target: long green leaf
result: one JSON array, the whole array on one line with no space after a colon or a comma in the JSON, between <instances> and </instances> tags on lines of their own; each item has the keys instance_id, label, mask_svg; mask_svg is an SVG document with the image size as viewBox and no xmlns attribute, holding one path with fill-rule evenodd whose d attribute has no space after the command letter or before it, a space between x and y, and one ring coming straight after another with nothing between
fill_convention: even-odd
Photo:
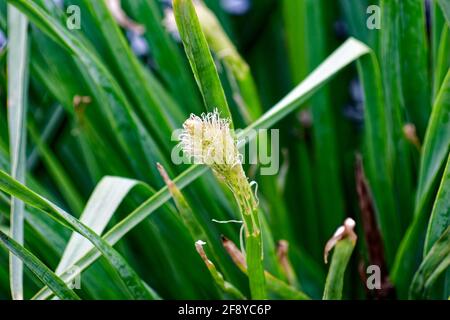
<instances>
[{"instance_id":1,"label":"long green leaf","mask_svg":"<svg viewBox=\"0 0 450 320\"><path fill-rule=\"evenodd\" d=\"M373 193L377 216L378 221L384 241L384 246L388 263L392 263L400 238L399 220L397 216L395 205L393 182L393 178L392 149L390 143L389 118L385 108L382 93L382 85L380 71L376 57L373 53L371 55L363 57L358 63L358 67L364 92L365 114L365 140L364 155L363 159L365 166L370 187Z\"/></svg>"},{"instance_id":2,"label":"long green leaf","mask_svg":"<svg viewBox=\"0 0 450 320\"><path fill-rule=\"evenodd\" d=\"M80 222L84 224L97 234L101 235L118 207L122 201L133 188L141 183L135 180L117 177L104 177L96 187L80 217ZM56 274L61 274L71 268L73 264L86 254L93 246L90 242L79 234L74 232L66 247L56 270Z\"/></svg>"},{"instance_id":3,"label":"long green leaf","mask_svg":"<svg viewBox=\"0 0 450 320\"><path fill-rule=\"evenodd\" d=\"M338 300L342 299L343 288L345 272L357 240L356 234L354 233L355 221L350 218L347 218L342 226L339 227L325 245L324 252L324 259L327 264L329 252L334 249L333 255L326 280L323 296L323 300Z\"/></svg>"},{"instance_id":4,"label":"long green leaf","mask_svg":"<svg viewBox=\"0 0 450 320\"><path fill-rule=\"evenodd\" d=\"M34 124L29 119L28 125L30 136L34 142L39 153L42 158L44 164L52 177L60 189L71 210L77 215L81 213L83 206L83 201L78 191L71 181L63 167L47 144L42 140Z\"/></svg>"},{"instance_id":5,"label":"long green leaf","mask_svg":"<svg viewBox=\"0 0 450 320\"><path fill-rule=\"evenodd\" d=\"M307 36L304 31L306 27L306 16L307 10L306 1L290 0L283 0L283 15L285 27L286 38L292 77L294 84L300 83L308 73L307 62Z\"/></svg>"},{"instance_id":6,"label":"long green leaf","mask_svg":"<svg viewBox=\"0 0 450 320\"><path fill-rule=\"evenodd\" d=\"M317 213L313 180L312 160L313 156L307 141L311 128L305 123L301 123L300 134L300 138L298 142L297 151L298 156L296 159L298 171L294 184L301 192L297 193L299 202L302 204L302 216L297 219L299 223L301 220L299 232L294 233L298 236L304 244L308 244L309 251L311 252L319 259L321 252L321 243L319 231L320 221L320 217ZM302 81L308 74L309 67L307 47L310 45L308 41L307 28L307 21L306 17L308 13L306 1L290 0L283 0L283 15L285 27L286 39L293 84L296 85ZM281 216L285 215L282 210L275 208L276 212L281 212ZM262 186L262 190L269 194L273 194L272 190L266 191ZM309 114L309 110L306 110L304 114ZM292 223L292 216L289 223Z\"/></svg>"},{"instance_id":7,"label":"long green leaf","mask_svg":"<svg viewBox=\"0 0 450 320\"><path fill-rule=\"evenodd\" d=\"M234 286L230 283L226 281L221 273L217 269L215 265L208 257L205 252L203 247L206 243L200 240L195 243L196 249L200 256L204 262L211 276L218 287L224 292L237 299L245 299L245 296Z\"/></svg>"},{"instance_id":8,"label":"long green leaf","mask_svg":"<svg viewBox=\"0 0 450 320\"><path fill-rule=\"evenodd\" d=\"M367 18L368 16L363 13L366 13L372 1L366 0L340 0L340 6L348 24L348 31L350 35L361 41L365 43L370 46L375 52L377 47L377 43L376 39L377 33L367 28Z\"/></svg>"},{"instance_id":9,"label":"long green leaf","mask_svg":"<svg viewBox=\"0 0 450 320\"><path fill-rule=\"evenodd\" d=\"M26 249L1 231L0 232L0 241L8 250L22 261L36 276L56 294L59 298L69 300L79 300L79 298L67 285L36 257L32 254Z\"/></svg>"},{"instance_id":10,"label":"long green leaf","mask_svg":"<svg viewBox=\"0 0 450 320\"><path fill-rule=\"evenodd\" d=\"M448 1L444 0L437 0L440 5L445 16L448 24L450 27L450 3Z\"/></svg>"},{"instance_id":11,"label":"long green leaf","mask_svg":"<svg viewBox=\"0 0 450 320\"><path fill-rule=\"evenodd\" d=\"M220 112L222 117L232 119L226 98L207 42L194 7L192 0L173 0L174 13L180 35L193 72L203 97L207 111L212 111L217 108Z\"/></svg>"},{"instance_id":12,"label":"long green leaf","mask_svg":"<svg viewBox=\"0 0 450 320\"><path fill-rule=\"evenodd\" d=\"M449 150L450 142L450 123L448 120L450 109L450 69L448 71L435 102L425 138L419 174L419 181L416 199L416 209L420 209L429 198L433 185L436 181L438 173L442 167L446 159ZM416 211L416 215L420 213Z\"/></svg>"},{"instance_id":13,"label":"long green leaf","mask_svg":"<svg viewBox=\"0 0 450 320\"><path fill-rule=\"evenodd\" d=\"M435 57L434 62L434 71L433 94L434 94L433 98L435 99L444 80L445 76L447 72L450 67L450 55L447 53L450 52L450 28L448 24L444 24L439 38L436 47Z\"/></svg>"},{"instance_id":14,"label":"long green leaf","mask_svg":"<svg viewBox=\"0 0 450 320\"><path fill-rule=\"evenodd\" d=\"M97 22L101 35L105 38L105 42L113 56L116 65L124 81L123 82L136 100L138 108L146 121L153 129L154 135L158 137L160 141L164 141L171 133L179 123L173 119L174 113L170 114L164 114L164 110L167 110L167 106L162 105L155 89L149 86L151 83L156 85L156 82L147 82L144 69L137 58L132 52L123 35L106 4L106 1L84 1L87 7L92 13ZM154 77L149 74L148 77Z\"/></svg>"},{"instance_id":15,"label":"long green leaf","mask_svg":"<svg viewBox=\"0 0 450 320\"><path fill-rule=\"evenodd\" d=\"M349 262L351 254L352 254L355 244L351 239L346 238L342 240L337 243L333 254L332 261L330 265L327 277L324 291L323 296L323 300L342 300L342 295L343 287L345 271Z\"/></svg>"},{"instance_id":16,"label":"long green leaf","mask_svg":"<svg viewBox=\"0 0 450 320\"><path fill-rule=\"evenodd\" d=\"M433 89L433 102L435 98L441 85L441 81L439 84L436 81L437 75L444 77L447 70L443 70L442 72L435 71L438 69L438 53L441 46L442 33L449 26L446 22L445 18L438 1L431 1L430 11L431 25L430 24L431 32L430 37L431 47L432 69L432 75L434 76Z\"/></svg>"},{"instance_id":17,"label":"long green leaf","mask_svg":"<svg viewBox=\"0 0 450 320\"><path fill-rule=\"evenodd\" d=\"M383 84L385 112L388 134L386 141L390 148L389 153L385 153L390 167L389 177L392 181L395 198L399 208L396 219L400 221L394 232L400 234L409 224L413 214L413 203L410 198L413 191L411 152L411 148L403 133L403 127L406 122L408 111L411 106L414 111L418 108L416 102L410 106L406 104L411 96L415 96L415 92L409 91L409 87L422 86L417 92L421 101L426 100L422 109L426 111L429 104L428 98L424 98L428 91L423 93L424 88L420 79L426 75L426 63L424 69L420 61L423 57L422 46L427 46L419 42L418 48L409 49L410 42L419 41L417 34L411 34L403 24L405 19L411 19L410 14L402 11L402 1L390 1L382 0L381 5L383 27L380 31L380 56L379 60ZM420 138L423 137L428 114L421 120L410 117L409 121L420 127ZM419 71L415 77L410 80L406 72L411 66L415 64ZM418 34L420 21L414 21L414 28ZM388 263L392 263L393 256L389 253ZM412 61L414 55L420 56L418 61ZM403 33L408 35L403 41ZM398 240L393 249L398 245ZM407 61L403 56L408 57ZM390 211L390 215L395 214Z\"/></svg>"},{"instance_id":18,"label":"long green leaf","mask_svg":"<svg viewBox=\"0 0 450 320\"><path fill-rule=\"evenodd\" d=\"M248 64L240 55L218 20L214 14L207 6L200 2L195 5L203 32L208 43L215 56L222 61L225 68L232 87L234 99L244 120L248 123L257 119L262 113L262 106L257 91L255 83Z\"/></svg>"},{"instance_id":19,"label":"long green leaf","mask_svg":"<svg viewBox=\"0 0 450 320\"><path fill-rule=\"evenodd\" d=\"M450 154L447 159L447 163L442 178L441 182L433 207L428 225L427 233L425 238L424 253L425 257L431 249L434 244L438 239L448 227L450 223Z\"/></svg>"},{"instance_id":20,"label":"long green leaf","mask_svg":"<svg viewBox=\"0 0 450 320\"><path fill-rule=\"evenodd\" d=\"M90 241L102 254L108 261L120 277L125 285L131 296L137 299L151 299L155 298L152 292L147 289L135 272L127 263L122 256L115 251L106 241L101 238L93 231L78 220L63 210L19 183L1 170L0 172L0 190L17 197L29 205L38 209L44 212L63 225L79 233Z\"/></svg>"},{"instance_id":21,"label":"long green leaf","mask_svg":"<svg viewBox=\"0 0 450 320\"><path fill-rule=\"evenodd\" d=\"M314 165L314 183L317 189L318 194L327 194L328 201L318 201L317 206L319 210L319 215L321 223L320 233L321 241L326 241L329 234L333 232L335 226L340 224L344 218L345 208L342 186L341 169L340 159L338 153L338 148L337 129L334 116L332 98L330 94L330 87L327 86L321 89L320 93L311 98L309 103L313 121L312 132L313 139ZM306 19L306 31L308 42L307 53L309 70L313 70L328 55L327 40L328 38L327 29L322 26L327 24L326 13L328 9L328 4L323 0L307 0L306 3L307 14Z\"/></svg>"},{"instance_id":22,"label":"long green leaf","mask_svg":"<svg viewBox=\"0 0 450 320\"><path fill-rule=\"evenodd\" d=\"M440 274L448 269L450 265L450 227L447 227L440 238L435 243L423 261L415 275L412 281L410 289L410 298L415 299L422 299L426 297L427 290L429 290Z\"/></svg>"},{"instance_id":23,"label":"long green leaf","mask_svg":"<svg viewBox=\"0 0 450 320\"><path fill-rule=\"evenodd\" d=\"M136 0L132 1L121 2L124 6L128 7L130 12L135 16L137 21L144 25L146 30L143 36L148 42L153 54L158 67L157 70L162 76L175 97L183 108L192 112L198 113L202 111L198 91L193 76L189 73L188 64L182 56L182 51L178 49L174 42L164 28L161 15L159 11L158 4L152 0Z\"/></svg>"},{"instance_id":24,"label":"long green leaf","mask_svg":"<svg viewBox=\"0 0 450 320\"><path fill-rule=\"evenodd\" d=\"M404 103L410 119L416 125L418 137L423 137L426 129L431 108L430 103L430 84L431 84L428 67L428 41L426 33L426 25L425 8L424 4L419 1L399 1L399 5L398 12L401 12L400 17L400 36L396 37L400 40L399 54L400 59L398 62L401 69L401 81Z\"/></svg>"},{"instance_id":25,"label":"long green leaf","mask_svg":"<svg viewBox=\"0 0 450 320\"><path fill-rule=\"evenodd\" d=\"M306 294L283 281L277 278L267 271L264 271L264 275L267 288L268 291L276 294L280 296L281 298L289 300L309 300L309 298ZM223 245L235 264L243 273L248 274L249 270L246 260L246 258L233 242L226 238L223 238L222 241Z\"/></svg>"},{"instance_id":26,"label":"long green leaf","mask_svg":"<svg viewBox=\"0 0 450 320\"><path fill-rule=\"evenodd\" d=\"M8 35L10 39L7 64L8 66L8 124L10 143L11 169L11 175L23 183L25 181L26 159L26 118L28 87L28 35L27 31L28 25L28 21L25 15L21 14L16 8L8 5ZM21 245L24 241L23 220L24 222L24 203L13 197L11 207L11 237ZM23 299L23 268L21 260L11 254L10 257L10 271L11 291L13 299Z\"/></svg>"},{"instance_id":27,"label":"long green leaf","mask_svg":"<svg viewBox=\"0 0 450 320\"><path fill-rule=\"evenodd\" d=\"M30 20L40 29L70 53L76 57L76 61L92 93L96 98L99 106L116 133L122 149L126 153L136 172L139 176L146 175L149 167L157 174L153 164L157 161L165 163L164 158L159 149L144 127L142 123L133 111L123 92L106 67L85 43L84 39L77 37L47 13L36 3L24 0L7 0L27 15Z\"/></svg>"},{"instance_id":28,"label":"long green leaf","mask_svg":"<svg viewBox=\"0 0 450 320\"><path fill-rule=\"evenodd\" d=\"M450 123L449 119L450 107L450 69L435 101L426 134L423 148L419 174L419 182L416 196L415 213L413 222L404 237L399 248L392 271L392 279L395 285L402 290L402 295L406 296L406 291L415 271L420 263L417 259L421 254L417 252L422 246L423 239L426 229L426 225L431 209L434 194L435 194L440 173L448 156L450 144Z\"/></svg>"}]
</instances>

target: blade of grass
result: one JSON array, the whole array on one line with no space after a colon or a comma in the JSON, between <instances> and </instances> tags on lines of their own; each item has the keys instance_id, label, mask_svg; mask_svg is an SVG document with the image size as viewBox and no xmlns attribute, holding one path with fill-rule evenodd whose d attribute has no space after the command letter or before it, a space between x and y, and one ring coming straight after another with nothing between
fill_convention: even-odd
<instances>
[{"instance_id":1,"label":"blade of grass","mask_svg":"<svg viewBox=\"0 0 450 320\"><path fill-rule=\"evenodd\" d=\"M320 65L305 81L300 84L270 110L246 129L240 132L238 136L238 140L245 136L249 136L249 132L262 128L269 128L275 124L305 102L314 92L338 72L354 61L369 52L369 48L360 42L354 39L349 39ZM166 186L157 192L126 217L107 232L103 237L107 242L113 245L157 209L170 199L170 192ZM188 185L208 170L206 166L193 165L184 171L173 180L180 190ZM76 263L80 272L97 260L100 255L96 250L92 250ZM33 298L45 299L49 297L49 293L48 289L44 288ZM66 280L77 275L75 273L61 275Z\"/></svg>"},{"instance_id":2,"label":"blade of grass","mask_svg":"<svg viewBox=\"0 0 450 320\"><path fill-rule=\"evenodd\" d=\"M180 35L183 42L186 53L196 80L202 94L206 109L210 112L217 108L223 118L228 118L232 121L231 115L222 85L221 84L209 47L204 34L202 31L199 20L194 7L192 0L174 0L173 3L175 17Z\"/></svg>"},{"instance_id":3,"label":"blade of grass","mask_svg":"<svg viewBox=\"0 0 450 320\"><path fill-rule=\"evenodd\" d=\"M410 299L422 299L426 298L426 294L433 284L436 281L440 274L446 271L450 265L450 227L447 227L441 236L432 247L420 266L413 279L411 285L409 295Z\"/></svg>"},{"instance_id":4,"label":"blade of grass","mask_svg":"<svg viewBox=\"0 0 450 320\"><path fill-rule=\"evenodd\" d=\"M50 140L55 137L57 130L61 128L61 125L65 119L65 115L63 107L60 105L56 105L51 110L49 114L50 115L48 121L43 128L40 135L40 139L45 142ZM33 147L28 157L27 162L27 169L32 172L38 162L39 158L38 146L33 146Z\"/></svg>"},{"instance_id":5,"label":"blade of grass","mask_svg":"<svg viewBox=\"0 0 450 320\"><path fill-rule=\"evenodd\" d=\"M70 209L78 216L82 212L83 204L82 198L72 181L48 145L42 141L33 121L28 120L28 128L31 138L34 142L39 153L42 158L43 162L53 179L60 189Z\"/></svg>"},{"instance_id":6,"label":"blade of grass","mask_svg":"<svg viewBox=\"0 0 450 320\"><path fill-rule=\"evenodd\" d=\"M443 32L450 26L446 21L443 11L438 1L432 1L430 11L431 17L431 36L430 38L431 42L432 66L432 70L434 74L433 91L433 103L442 84L442 80L438 83L435 82L438 75L444 77L448 69L443 69L442 71L438 71L438 60L439 50L443 47L442 40L443 36ZM450 61L449 64L450 67Z\"/></svg>"},{"instance_id":7,"label":"blade of grass","mask_svg":"<svg viewBox=\"0 0 450 320\"><path fill-rule=\"evenodd\" d=\"M448 154L450 145L450 122L448 121L450 106L450 70L449 70L434 104L428 126L423 147L420 168L414 215L414 219L403 238L396 256L391 278L403 297L407 297L407 291L413 275L419 264L418 258L422 255L417 252L422 247L422 243L425 233L427 220L432 208L432 203L436 190L440 172L441 172Z\"/></svg>"},{"instance_id":8,"label":"blade of grass","mask_svg":"<svg viewBox=\"0 0 450 320\"><path fill-rule=\"evenodd\" d=\"M61 104L67 114L70 115L74 113L73 98L81 93L87 92L82 77L70 55L38 29L34 29L32 34L31 53L33 57L30 62L31 76L44 86L49 94L57 101ZM56 66L64 64L65 68L58 68ZM75 78L77 81L70 81Z\"/></svg>"},{"instance_id":9,"label":"blade of grass","mask_svg":"<svg viewBox=\"0 0 450 320\"><path fill-rule=\"evenodd\" d=\"M439 91L439 89L442 85L447 71L450 67L450 55L447 53L450 52L450 29L448 24L444 24L439 41L436 52L436 57L434 61L434 67L433 96L434 100L436 98Z\"/></svg>"},{"instance_id":10,"label":"blade of grass","mask_svg":"<svg viewBox=\"0 0 450 320\"><path fill-rule=\"evenodd\" d=\"M289 285L285 282L275 277L271 273L264 271L265 278L267 285L267 289L278 295L284 299L291 300L309 300L309 297L301 291ZM224 247L236 265L242 272L246 274L248 273L248 269L245 256L243 254L232 241L222 236L222 242Z\"/></svg>"},{"instance_id":11,"label":"blade of grass","mask_svg":"<svg viewBox=\"0 0 450 320\"><path fill-rule=\"evenodd\" d=\"M361 57L369 53L370 49L363 43L353 38L350 38L338 48L313 71L304 80L257 120L250 125L241 132L239 136L246 136L252 131L261 128L269 128L292 112L314 94L320 88L325 84L335 75L344 68Z\"/></svg>"},{"instance_id":12,"label":"blade of grass","mask_svg":"<svg viewBox=\"0 0 450 320\"><path fill-rule=\"evenodd\" d=\"M419 1L399 1L400 25L400 40L399 63L401 70L401 83L403 94L404 104L408 113L410 121L415 124L419 138L423 137L426 129L431 108L430 103L430 79L428 67L428 41L426 33L426 28L425 5Z\"/></svg>"},{"instance_id":13,"label":"blade of grass","mask_svg":"<svg viewBox=\"0 0 450 320\"><path fill-rule=\"evenodd\" d=\"M450 223L450 154L447 159L447 163L444 171L439 189L437 193L435 201L433 207L428 225L426 236L425 238L424 253L423 252L424 257L428 254L434 244L438 239L444 232L448 227Z\"/></svg>"},{"instance_id":14,"label":"blade of grass","mask_svg":"<svg viewBox=\"0 0 450 320\"><path fill-rule=\"evenodd\" d=\"M395 1L382 0L381 5L381 17L385 26L380 30L380 63L384 94L384 102L387 107L388 135L388 142L390 150L388 154L390 168L389 177L391 177L399 209L397 213L391 212L390 214L399 215L395 218L401 222L397 225L402 229L395 231L400 233L404 231L411 221L413 212L413 204L410 197L413 192L411 147L403 132L403 127L406 123L409 110L407 94L414 96L414 92L407 91L408 86L415 86L422 76L419 75L427 72L426 67L422 70L415 63L410 62L414 52L422 58L420 47L411 49L407 39L415 39L416 35L411 35L408 30L404 30L403 21L405 17L409 17L409 13L401 11L402 6L401 1ZM413 118L410 114L410 120L416 126L420 126L420 138L422 138L428 115L422 119ZM418 76L411 79L406 73L410 64L416 65L419 72ZM414 24L417 33L420 28L419 21ZM392 264L392 256L389 252L388 264ZM404 32L408 36L405 40L401 40ZM427 98L424 110L429 103ZM406 85L410 80L414 83ZM403 55L408 58L405 62ZM412 107L417 108L415 103ZM418 93L422 92L421 88Z\"/></svg>"},{"instance_id":15,"label":"blade of grass","mask_svg":"<svg viewBox=\"0 0 450 320\"><path fill-rule=\"evenodd\" d=\"M294 160L299 165L296 165L297 173L294 179L294 185L303 191L294 195L302 205L302 216L298 217L299 231L295 233L303 245L308 244L307 250L319 259L321 252L321 247L319 237L319 232L320 218L316 210L315 205L312 166L311 156L312 152L308 143L310 139L311 123L307 121L303 121L306 117L310 115L310 110L300 111L298 116L300 125L298 134L297 151L298 156ZM283 0L283 16L285 27L286 39L293 84L296 85L302 81L308 74L308 36L306 35L307 25L307 1Z\"/></svg>"},{"instance_id":16,"label":"blade of grass","mask_svg":"<svg viewBox=\"0 0 450 320\"><path fill-rule=\"evenodd\" d=\"M446 19L449 26L450 26L450 3L448 1L444 0L437 0L440 5Z\"/></svg>"},{"instance_id":17,"label":"blade of grass","mask_svg":"<svg viewBox=\"0 0 450 320\"><path fill-rule=\"evenodd\" d=\"M441 182L433 207L429 221L427 231L425 237L424 251L423 255L425 260L425 258L441 235L443 235L450 224L450 154L447 159L447 163L442 178ZM429 298L436 299L447 298L450 287L450 269L447 268L447 271L440 277L444 280L433 288L433 295L430 294Z\"/></svg>"},{"instance_id":18,"label":"blade of grass","mask_svg":"<svg viewBox=\"0 0 450 320\"><path fill-rule=\"evenodd\" d=\"M289 255L289 243L285 240L279 240L277 244L277 257L282 268L282 271L286 279L288 284L302 289L302 288L297 275L292 265Z\"/></svg>"},{"instance_id":19,"label":"blade of grass","mask_svg":"<svg viewBox=\"0 0 450 320\"><path fill-rule=\"evenodd\" d=\"M83 223L97 234L101 235L118 207L124 199L131 191L139 186L148 189L148 186L136 180L117 177L107 177L102 179L96 187L90 197L83 212L80 217L80 222ZM58 276L74 267L74 263L88 252L93 246L88 240L77 233L73 232L71 237L65 248L55 272ZM152 288L147 287L147 283L143 283L152 293L155 299L158 299L158 295L154 292Z\"/></svg>"},{"instance_id":20,"label":"blade of grass","mask_svg":"<svg viewBox=\"0 0 450 320\"><path fill-rule=\"evenodd\" d=\"M189 72L188 67L175 44L167 33L162 24L162 18L157 3L151 0L137 0L135 1L126 1L123 5L127 7L138 22L145 26L146 31L143 35L148 42L157 65L157 71L160 72L165 81L170 88L172 93L185 109L195 113L201 112L200 103L198 92L193 79Z\"/></svg>"},{"instance_id":21,"label":"blade of grass","mask_svg":"<svg viewBox=\"0 0 450 320\"><path fill-rule=\"evenodd\" d=\"M333 254L332 260L327 277L325 287L322 300L341 300L342 296L344 277L345 272L355 245L350 239L345 239L337 243Z\"/></svg>"},{"instance_id":22,"label":"blade of grass","mask_svg":"<svg viewBox=\"0 0 450 320\"><path fill-rule=\"evenodd\" d=\"M377 221L384 239L384 248L388 265L392 264L397 247L400 241L400 227L395 205L393 182L393 176L392 149L390 144L391 138L389 127L389 114L384 106L382 83L380 71L375 53L371 53L370 55L362 57L358 62L358 70L364 92L365 115L364 126L364 146L363 161L370 187L373 193L377 216Z\"/></svg>"},{"instance_id":23,"label":"blade of grass","mask_svg":"<svg viewBox=\"0 0 450 320\"><path fill-rule=\"evenodd\" d=\"M70 234L66 229L60 228L59 223L46 215L44 215L35 208L28 207L25 213L25 231L27 235L26 244L27 248L37 256L48 266L56 266L63 252ZM126 289L120 286L120 279L114 274L114 270L107 266L107 262L103 259L83 273L82 290L83 297L87 297L90 299L122 299L127 298ZM109 283L111 292L105 292L102 289L102 283ZM30 297L34 290L26 286L29 295ZM36 283L40 288L43 283ZM8 219L8 212L6 212L6 218ZM0 217L2 212L0 207ZM8 199L5 203L9 203Z\"/></svg>"},{"instance_id":24,"label":"blade of grass","mask_svg":"<svg viewBox=\"0 0 450 320\"><path fill-rule=\"evenodd\" d=\"M304 31L306 28L306 16L307 10L306 1L290 0L283 0L283 15L285 26L286 37L292 78L295 85L301 82L308 73L307 62L307 38Z\"/></svg>"},{"instance_id":25,"label":"blade of grass","mask_svg":"<svg viewBox=\"0 0 450 320\"><path fill-rule=\"evenodd\" d=\"M101 235L112 217L117 208L132 189L138 185L145 185L136 180L117 177L104 177L95 188L85 207L80 217L80 222L84 224L97 234ZM66 247L56 270L56 274L61 274L71 268L77 260L84 256L93 247L91 243L79 234L74 232L71 237Z\"/></svg>"},{"instance_id":26,"label":"blade of grass","mask_svg":"<svg viewBox=\"0 0 450 320\"><path fill-rule=\"evenodd\" d=\"M196 249L198 253L204 262L216 284L223 292L228 294L233 297L239 299L245 299L245 296L234 286L230 283L224 280L223 276L217 269L213 262L209 259L204 250L203 245L207 243L200 240L195 243Z\"/></svg>"},{"instance_id":27,"label":"blade of grass","mask_svg":"<svg viewBox=\"0 0 450 320\"><path fill-rule=\"evenodd\" d=\"M158 163L158 169L174 201L181 218L188 229L193 239L195 240L210 241L203 227L196 218L193 212L191 207L179 189L169 177L167 173L163 167Z\"/></svg>"},{"instance_id":28,"label":"blade of grass","mask_svg":"<svg viewBox=\"0 0 450 320\"><path fill-rule=\"evenodd\" d=\"M152 82L147 82L144 69L137 58L133 53L110 11L105 1L83 1L96 20L99 27L99 32L105 40L107 46L119 71L124 83L128 90L137 101L136 105L145 120L153 130L154 135L158 137L158 141L163 142L171 133L178 123L174 120L170 114L164 114L165 107L159 103L155 90L148 85ZM147 75L152 77L154 75Z\"/></svg>"},{"instance_id":29,"label":"blade of grass","mask_svg":"<svg viewBox=\"0 0 450 320\"><path fill-rule=\"evenodd\" d=\"M20 259L36 276L56 294L60 298L66 300L78 300L80 299L67 285L36 257L32 254L26 249L18 243L11 238L7 236L4 232L0 231L0 241L9 251Z\"/></svg>"},{"instance_id":30,"label":"blade of grass","mask_svg":"<svg viewBox=\"0 0 450 320\"><path fill-rule=\"evenodd\" d=\"M345 208L343 192L341 182L341 164L338 155L338 147L336 123L331 102L330 87L327 86L321 89L320 93L311 98L309 102L313 121L312 130L314 161L314 182L315 190L320 194L327 194L327 201L319 201L317 204L321 226L320 230L321 242L323 243L339 224L343 221L344 217ZM327 42L328 37L327 30L321 26L329 24L325 13L328 8L328 4L322 0L307 0L306 5L308 13L306 19L306 32L308 41L307 52L308 69L312 70L321 63L328 53Z\"/></svg>"},{"instance_id":31,"label":"blade of grass","mask_svg":"<svg viewBox=\"0 0 450 320\"><path fill-rule=\"evenodd\" d=\"M195 8L206 39L209 46L219 60L223 62L231 84L233 92L233 96L238 106L243 119L248 123L257 119L262 113L262 108L256 88L254 80L247 63L240 55L218 20L212 11L204 4L200 2L195 4Z\"/></svg>"},{"instance_id":32,"label":"blade of grass","mask_svg":"<svg viewBox=\"0 0 450 320\"><path fill-rule=\"evenodd\" d=\"M0 189L9 194L17 197L29 205L38 209L47 214L61 224L79 233L90 241L102 254L108 261L120 277L125 285L131 296L137 299L155 299L153 295L143 284L141 280L135 272L127 263L120 254L119 254L104 240L89 228L80 222L80 221L56 206L44 198L38 195L21 184L2 171L0 171Z\"/></svg>"},{"instance_id":33,"label":"blade of grass","mask_svg":"<svg viewBox=\"0 0 450 320\"><path fill-rule=\"evenodd\" d=\"M11 175L23 183L25 181L26 161L26 118L28 87L28 34L27 30L28 26L28 19L14 7L8 5L8 25L9 47L7 60L8 74L8 124L10 144L11 168ZM24 203L13 197L11 207L11 236L18 244L23 245L24 239L23 223L24 219ZM23 265L21 260L12 254L10 256L10 281L12 298L18 300L23 300Z\"/></svg>"},{"instance_id":34,"label":"blade of grass","mask_svg":"<svg viewBox=\"0 0 450 320\"><path fill-rule=\"evenodd\" d=\"M117 156L117 151L111 147L110 141L105 141L104 137L97 130L97 129L84 114L83 111L76 109L76 118L77 122L75 128L78 132L78 137L80 141L80 144L87 144L82 149L87 149L86 153L94 159L94 163L99 171L97 174L99 179L95 181L99 181L102 176L113 173L116 175L125 176L132 176L132 169ZM91 150L98 150L93 155Z\"/></svg>"},{"instance_id":35,"label":"blade of grass","mask_svg":"<svg viewBox=\"0 0 450 320\"><path fill-rule=\"evenodd\" d=\"M348 31L350 35L363 42L367 44L375 51L377 51L376 33L371 30L367 29L367 17L366 13L370 3L368 0L340 0L340 6L345 17L345 21L348 23Z\"/></svg>"},{"instance_id":36,"label":"blade of grass","mask_svg":"<svg viewBox=\"0 0 450 320\"><path fill-rule=\"evenodd\" d=\"M416 198L416 208L423 207L425 201L430 198L429 192L432 192L432 186L436 181L438 174L444 163L450 146L450 124L448 120L448 115L450 108L450 71L449 69L435 102L427 130L423 147L422 156L419 174L419 180Z\"/></svg>"}]
</instances>

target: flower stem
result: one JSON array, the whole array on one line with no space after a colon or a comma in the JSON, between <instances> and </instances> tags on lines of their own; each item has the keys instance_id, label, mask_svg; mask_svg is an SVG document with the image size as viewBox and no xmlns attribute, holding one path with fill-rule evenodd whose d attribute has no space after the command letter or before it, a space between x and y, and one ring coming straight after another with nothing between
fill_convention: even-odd
<instances>
[{"instance_id":1,"label":"flower stem","mask_svg":"<svg viewBox=\"0 0 450 320\"><path fill-rule=\"evenodd\" d=\"M242 165L238 165L233 168L233 179L227 182L234 195L239 206L244 223L246 243L246 260L248 268L248 274L249 278L251 295L253 299L265 299L266 297L265 279L264 275L263 260L262 240L258 212L258 206L253 193L251 187L243 170Z\"/></svg>"}]
</instances>

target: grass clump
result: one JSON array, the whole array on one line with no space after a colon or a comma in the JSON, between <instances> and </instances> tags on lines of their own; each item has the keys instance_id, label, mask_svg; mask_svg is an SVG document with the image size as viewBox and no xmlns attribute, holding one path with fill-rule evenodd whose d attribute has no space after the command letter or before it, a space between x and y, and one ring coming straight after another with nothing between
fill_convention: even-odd
<instances>
[{"instance_id":1,"label":"grass clump","mask_svg":"<svg viewBox=\"0 0 450 320\"><path fill-rule=\"evenodd\" d=\"M449 1L351 0L322 0L242 1L243 7L232 7L224 0L122 1L54 0L0 0L0 299L396 299L448 299L450 272L448 266L449 202L450 22ZM242 155L255 145L277 158L279 169L272 175L264 175L264 157L256 155L249 164ZM365 280L376 265L380 271L380 289L370 289ZM278 129L277 137L260 137L259 130ZM334 245L329 265L323 262L323 250L328 250ZM172 158L180 149L190 163ZM72 282L79 279L81 288L72 288ZM366 23L380 17L379 24ZM333 238L333 231L346 221Z\"/></svg>"}]
</instances>

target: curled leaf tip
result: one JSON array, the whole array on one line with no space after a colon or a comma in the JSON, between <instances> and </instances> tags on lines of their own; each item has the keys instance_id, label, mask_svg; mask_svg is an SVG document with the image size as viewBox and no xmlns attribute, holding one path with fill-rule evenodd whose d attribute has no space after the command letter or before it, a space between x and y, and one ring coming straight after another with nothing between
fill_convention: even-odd
<instances>
[{"instance_id":1,"label":"curled leaf tip","mask_svg":"<svg viewBox=\"0 0 450 320\"><path fill-rule=\"evenodd\" d=\"M212 263L208 258L205 252L203 246L207 243L201 240L199 240L195 242L195 246L196 250L200 256L207 266L211 265Z\"/></svg>"},{"instance_id":2,"label":"curled leaf tip","mask_svg":"<svg viewBox=\"0 0 450 320\"><path fill-rule=\"evenodd\" d=\"M156 164L156 165L159 172L167 186L170 188L173 186L173 182L169 177L166 171L163 166L159 163Z\"/></svg>"},{"instance_id":3,"label":"curled leaf tip","mask_svg":"<svg viewBox=\"0 0 450 320\"><path fill-rule=\"evenodd\" d=\"M201 246L206 245L206 242L202 240L199 240L195 242L195 244Z\"/></svg>"},{"instance_id":4,"label":"curled leaf tip","mask_svg":"<svg viewBox=\"0 0 450 320\"><path fill-rule=\"evenodd\" d=\"M247 269L247 265L246 260L244 256L237 246L230 240L224 236L222 235L221 234L222 243L225 249L232 259L235 264L242 270L246 270Z\"/></svg>"},{"instance_id":5,"label":"curled leaf tip","mask_svg":"<svg viewBox=\"0 0 450 320\"><path fill-rule=\"evenodd\" d=\"M354 228L356 224L354 220L351 218L347 218L344 222L344 224L337 229L334 234L328 241L325 246L324 251L324 260L326 265L328 262L328 257L329 253L339 241L348 238L354 243L356 242L357 238L357 237L354 231Z\"/></svg>"}]
</instances>

